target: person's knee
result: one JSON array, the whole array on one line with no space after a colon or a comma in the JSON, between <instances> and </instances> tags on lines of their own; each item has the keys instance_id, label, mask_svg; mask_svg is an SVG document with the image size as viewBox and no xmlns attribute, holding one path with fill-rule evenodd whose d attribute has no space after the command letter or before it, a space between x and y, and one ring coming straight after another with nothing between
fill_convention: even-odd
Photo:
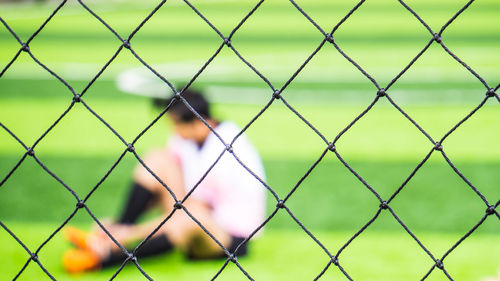
<instances>
[{"instance_id":1,"label":"person's knee","mask_svg":"<svg viewBox=\"0 0 500 281\"><path fill-rule=\"evenodd\" d=\"M230 236L221 228L212 221L208 219L206 214L197 211L196 208L188 208L191 213L204 228L203 228L194 220L185 213L183 212L176 213L167 224L166 230L168 237L191 258L196 258L200 259L216 257L224 253L220 244L224 245L225 248L229 247L231 240Z\"/></svg>"},{"instance_id":2,"label":"person's knee","mask_svg":"<svg viewBox=\"0 0 500 281\"><path fill-rule=\"evenodd\" d=\"M179 211L171 217L165 224L164 232L172 241L177 246L183 248L187 247L188 244L191 237L195 236L198 231L198 227L195 222L188 217L184 212Z\"/></svg>"},{"instance_id":3,"label":"person's knee","mask_svg":"<svg viewBox=\"0 0 500 281\"><path fill-rule=\"evenodd\" d=\"M142 159L143 164L139 162L135 167L133 175L134 181L149 189L154 189L161 184L157 178L163 181L165 180L165 170L167 170L169 165L174 165L171 154L165 149L156 149L147 153Z\"/></svg>"},{"instance_id":4,"label":"person's knee","mask_svg":"<svg viewBox=\"0 0 500 281\"><path fill-rule=\"evenodd\" d=\"M187 246L186 253L187 257L192 260L200 260L215 259L222 258L226 256L222 247L216 242L212 238L205 234L200 232L192 236L189 241Z\"/></svg>"}]
</instances>

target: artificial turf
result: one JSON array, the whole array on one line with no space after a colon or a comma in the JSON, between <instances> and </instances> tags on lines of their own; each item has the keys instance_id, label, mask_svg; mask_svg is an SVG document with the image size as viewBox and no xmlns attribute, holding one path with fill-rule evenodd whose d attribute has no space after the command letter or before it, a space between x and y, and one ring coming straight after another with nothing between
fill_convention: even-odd
<instances>
[{"instance_id":1,"label":"artificial turf","mask_svg":"<svg viewBox=\"0 0 500 281\"><path fill-rule=\"evenodd\" d=\"M486 205L452 169L437 151L430 158L390 204L397 215L438 259L485 215ZM434 145L384 98L336 142L337 152L384 200L391 196ZM428 50L387 92L436 142L482 101L486 87L434 42ZM328 153L286 203L290 210L333 254L377 212L380 202L332 153ZM372 0L365 3L334 33L337 45L384 87L411 61L433 36L397 1ZM327 45L320 51L282 93L283 97L328 140L332 140L374 100L377 88L332 46ZM289 1L266 1L232 38L232 45L277 88L281 87L322 41L324 37ZM79 103L35 148L35 153L44 164L82 197L94 187L118 158L126 146ZM80 93L122 43L76 2L69 1L29 45L32 53ZM171 0L130 40L134 50L168 79L179 85L188 81L221 44L223 40L183 2ZM0 188L0 220L33 251L74 211L76 199L29 157ZM0 79L0 121L30 147L71 104L72 92L23 53ZM278 99L246 132L262 155L269 184L281 198L285 197L326 148L326 143ZM354 280L413 280L422 278L434 262L386 211L341 254L340 263ZM281 211L270 222L262 237L253 243L251 256L241 259L242 265L255 280L312 280L327 265L328 257L285 212ZM500 161L498 118L498 102L492 99L443 143L444 151L453 163L491 203L498 201L500 194L498 189ZM273 91L226 47L192 85L206 91L215 103L216 117L233 120L243 128L271 97ZM115 77L123 71L133 67L166 94L167 86L149 73L128 51L124 50L85 94L84 101L107 121L126 140L131 142L159 113L151 108L149 99L127 94L117 89ZM497 85L499 72L497 1L477 1L442 33L443 42L493 87ZM475 281L496 274L500 257L498 220L491 216L445 260L446 268L455 280ZM211 279L223 262L188 262L177 252L161 258L139 261L154 279L197 280ZM99 217L115 216L119 211L130 180L130 172L137 161L128 154L89 200L87 205ZM152 1L87 3L125 39L157 3ZM31 5L0 4L0 15L25 42L58 3L48 2ZM254 1L193 1L194 5L226 36L254 5ZM68 246L58 233L39 253L41 263L59 280L107 280L113 275L114 269L72 277L62 271L60 257ZM323 29L329 31L358 1L296 1ZM466 1L407 0L408 4L436 31L464 5ZM0 231L0 271L5 278L12 279L27 260L29 255L4 231ZM0 130L0 179L4 178L24 154L24 149L5 130ZM153 147L163 146L170 131L168 124L161 120L135 144L140 155ZM0 69L12 59L20 45L4 26L0 24ZM231 263L217 280L246 280L245 276ZM36 280L45 276L35 263L31 263L19 280ZM92 221L82 209L70 223L87 229ZM134 280L142 278L138 270L128 265L117 280ZM323 280L345 280L333 265L323 276ZM435 270L427 280L448 280L440 271ZM272 212L277 202L269 193L267 211ZM149 94L145 88L135 93Z\"/></svg>"}]
</instances>

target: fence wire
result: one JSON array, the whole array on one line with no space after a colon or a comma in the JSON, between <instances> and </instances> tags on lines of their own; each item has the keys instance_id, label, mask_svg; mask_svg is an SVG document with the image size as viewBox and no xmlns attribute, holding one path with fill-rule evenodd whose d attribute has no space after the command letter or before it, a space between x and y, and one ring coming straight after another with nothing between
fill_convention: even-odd
<instances>
[{"instance_id":1,"label":"fence wire","mask_svg":"<svg viewBox=\"0 0 500 281\"><path fill-rule=\"evenodd\" d=\"M376 220L382 212L389 212L426 254L433 264L420 280L425 280L434 271L439 270L450 280L454 280L445 265L445 259L487 219L500 219L499 209L500 199L495 202L489 201L479 190L453 163L445 152L445 141L453 132L481 109L490 98L500 103L500 98L497 92L500 85L491 86L474 70L447 47L444 32L457 18L473 4L474 0L470 0L460 9L437 31L433 30L409 5L402 0L397 1L422 24L429 33L429 40L410 62L385 86L381 86L378 82L341 48L335 39L335 33L366 1L360 0L329 32L322 29L306 11L293 0L288 0L324 37L317 47L284 84L281 88L277 88L255 67L241 55L232 43L232 38L245 23L261 6L264 0L260 0L226 36L213 24L189 0L183 0L220 38L220 45L197 72L182 89L178 89L165 77L158 72L135 51L133 45L133 38L166 2L162 0L126 38L121 37L115 30L94 11L81 0L77 2L109 30L121 43L114 54L91 80L81 92L75 91L67 82L38 59L35 54L36 50L30 50L30 43L60 11L68 1L63 0L37 30L24 42L1 16L2 23L19 44L19 49L0 73L0 79L23 52L27 53L35 62L63 84L70 92L70 104L53 124L31 145L27 145L10 129L0 122L0 126L26 150L23 156L0 182L0 187L6 182L26 158L33 158L41 168L60 183L75 199L76 204L74 210L48 238L35 249L29 249L24 242L0 220L0 225L27 253L27 260L12 280L19 278L31 262L36 263L50 279L56 280L39 259L38 254L45 245L81 210L87 212L90 216L108 236L127 256L119 268L109 279L113 280L119 274L127 263L133 263L148 280L154 280L140 265L135 255L142 245L152 237L172 216L176 212L184 212L208 235L221 247L227 256L224 263L210 280L215 280L230 263L234 263L249 280L254 280L250 272L246 271L235 255L222 245L183 204L224 154L229 153L266 188L276 201L276 206L262 224L236 248L238 249L246 243L280 211L286 212L323 251L330 259L313 280L319 280L333 265L349 280L353 280L347 269L342 266L342 252ZM434 153L440 154L459 177L472 189L479 199L484 202L485 210L480 216L480 220L441 256L437 256L428 249L394 211L390 204ZM429 140L429 151L389 198L384 198L359 174L345 161L335 146L338 140L382 99L386 99ZM429 48L433 44L438 44L453 58L484 85L485 91L477 106L439 139L435 140L407 113L391 98L390 89L405 73ZM379 201L378 209L371 219L364 225L338 249L330 250L306 228L287 206L286 202L328 153L332 153ZM273 188L260 178L239 159L232 146L237 139L275 102L281 102L296 115L316 134L324 141L324 150L320 156L284 198L280 198ZM286 89L316 54L328 45L336 49L342 56L359 70L375 87L373 101L332 140L329 140L292 106L286 101ZM134 145L169 109L174 102L182 102L210 129L225 146L217 159L199 180L191 192L183 198L177 198L170 188L147 166L136 152ZM85 203L108 177L127 153L133 154L139 163L157 179L175 200L173 211L157 226L155 230L136 247L133 251L129 251L114 238ZM110 130L123 144L123 151L118 159L87 195L81 197L42 162L35 153L37 146L58 123L78 104L84 107ZM243 128L239 134L229 142L224 141L210 125L191 106L183 97L184 91L192 85L200 75L221 51L226 46L243 62L269 86L269 101ZM85 102L85 93L124 49L130 52L133 56L171 89L176 96L167 107L131 141L127 142L114 128Z\"/></svg>"}]
</instances>

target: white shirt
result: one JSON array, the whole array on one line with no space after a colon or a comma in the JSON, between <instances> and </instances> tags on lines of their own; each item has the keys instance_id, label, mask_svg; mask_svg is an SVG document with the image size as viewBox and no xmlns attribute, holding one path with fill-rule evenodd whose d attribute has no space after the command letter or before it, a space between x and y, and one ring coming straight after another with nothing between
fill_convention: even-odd
<instances>
[{"instance_id":1,"label":"white shirt","mask_svg":"<svg viewBox=\"0 0 500 281\"><path fill-rule=\"evenodd\" d=\"M264 221L266 200L266 187L241 165L230 152L226 151L212 169L195 189L191 196L206 203L212 208L215 221L231 235L237 237L247 237ZM191 140L184 139L177 135L173 136L168 145L170 151L179 159L183 173L186 192L190 192L226 148L217 136L211 132L201 147ZM232 146L234 153L244 165L263 181L265 181L265 174L259 154L243 133ZM234 138L241 130L237 125L228 121L221 123L214 129L226 144L230 144Z\"/></svg>"}]
</instances>

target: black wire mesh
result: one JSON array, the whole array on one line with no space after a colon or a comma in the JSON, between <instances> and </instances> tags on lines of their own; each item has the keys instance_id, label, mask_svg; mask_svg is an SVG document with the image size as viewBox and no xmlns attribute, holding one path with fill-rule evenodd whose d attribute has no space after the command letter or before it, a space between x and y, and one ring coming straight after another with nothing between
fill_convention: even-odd
<instances>
[{"instance_id":1,"label":"black wire mesh","mask_svg":"<svg viewBox=\"0 0 500 281\"><path fill-rule=\"evenodd\" d=\"M51 176L59 182L75 198L76 206L70 216L36 249L30 249L0 220L0 226L22 246L28 255L25 263L13 279L20 277L30 263L35 262L51 280L57 280L44 266L37 255L41 250L75 215L80 209L84 209L109 237L127 256L117 271L111 276L111 280L117 276L128 262L132 262L147 279L153 280L142 268L135 255L138 249L156 233L169 219L174 213L182 210L208 235L223 249L227 257L220 270L215 273L211 280L216 280L229 263L234 263L249 280L254 280L238 261L236 256L222 245L189 211L183 204L224 154L229 153L266 188L276 201L276 206L262 224L237 247L245 244L281 210L285 211L324 252L330 259L314 280L320 279L333 264L349 280L353 280L341 262L341 255L346 248L377 219L382 212L389 212L408 234L430 258L433 264L420 280L424 280L436 269L442 271L448 280L454 280L447 270L444 260L488 218L500 218L500 214L497 208L500 204L500 199L495 202L488 201L475 185L461 173L445 153L444 142L454 131L482 108L490 98L500 103L500 98L496 91L500 88L500 84L491 86L474 70L456 55L446 46L444 32L475 0L470 0L458 11L436 32L403 0L397 1L420 22L429 33L429 40L422 49L387 85L382 86L354 60L346 54L335 40L335 33L366 1L360 0L329 32L323 29L293 0L288 1L325 37L317 47L284 84L281 88L277 88L255 67L242 56L232 43L233 36L254 12L260 8L264 0L260 0L239 22L226 36L214 25L188 0L183 0L220 38L220 45L217 49L182 89L176 89L173 84L152 67L137 54L133 47L133 39L147 21L165 4L166 0L161 1L131 33L127 38L123 38L107 23L81 0L77 2L109 30L122 43L114 54L79 94L62 78L39 60L30 48L30 43L66 4L66 0L61 2L37 30L24 42L20 38L4 19L0 17L0 21L17 41L20 47L13 57L0 73L0 79L23 52L27 53L35 62L63 84L71 93L70 104L54 123L30 146L26 144L12 131L0 122L1 127L26 150L21 158L0 182L0 187L6 182L26 158L31 157ZM485 210L478 222L468 231L442 256L435 256L398 216L390 204L405 187L434 152L440 154L454 171L477 195L484 202ZM429 151L392 195L383 199L372 186L345 161L335 146L338 140L382 99L386 99L429 140ZM455 60L480 81L485 86L485 94L477 106L438 140L433 139L424 129L390 97L390 89L433 44L438 44ZM339 249L331 251L306 228L287 206L286 202L321 161L327 153L333 153L338 159L380 202L378 209L371 219L360 229ZM316 134L324 141L324 151L284 198L280 198L273 188L260 178L241 161L231 145L275 102L281 102L296 115ZM341 55L361 72L375 87L373 101L332 140L329 140L292 106L285 100L286 89L316 54L328 44L332 45ZM217 159L199 180L191 192L183 198L177 198L170 188L156 175L147 166L136 152L134 145L169 109L174 102L183 102L217 137L225 146ZM139 163L157 179L176 201L173 210L133 251L129 251L114 238L85 203L114 170L127 153L133 154ZM78 103L85 108L109 129L123 144L123 151L118 159L87 195L81 197L42 162L35 153L37 146L47 135ZM225 142L209 124L187 102L183 97L184 91L191 86L224 47L228 48L269 86L269 100L261 110L246 124L238 135L229 142ZM107 122L84 101L85 93L124 49L128 50L135 58L160 79L175 93L175 99L129 143Z\"/></svg>"}]
</instances>

